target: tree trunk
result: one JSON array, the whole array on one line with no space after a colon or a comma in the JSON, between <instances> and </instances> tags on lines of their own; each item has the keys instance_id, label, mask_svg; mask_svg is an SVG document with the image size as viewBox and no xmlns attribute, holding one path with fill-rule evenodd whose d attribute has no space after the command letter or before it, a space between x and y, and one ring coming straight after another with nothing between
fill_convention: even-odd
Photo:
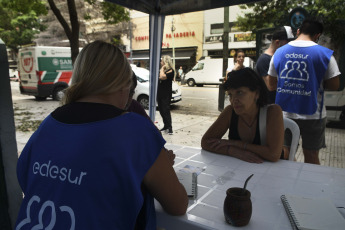
<instances>
[{"instance_id":1,"label":"tree trunk","mask_svg":"<svg viewBox=\"0 0 345 230\"><path fill-rule=\"evenodd\" d=\"M74 0L67 0L68 9L70 18L71 27L70 28L68 24L62 15L60 11L56 6L54 0L48 0L51 9L62 26L70 42L71 54L72 63L74 64L75 60L79 53L79 29L80 29L78 20L78 16L76 8L76 5Z\"/></svg>"}]
</instances>

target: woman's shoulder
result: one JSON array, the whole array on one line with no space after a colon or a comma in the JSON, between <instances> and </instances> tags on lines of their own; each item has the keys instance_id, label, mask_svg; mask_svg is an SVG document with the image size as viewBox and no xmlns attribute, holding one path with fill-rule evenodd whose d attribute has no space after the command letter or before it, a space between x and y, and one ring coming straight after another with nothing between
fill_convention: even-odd
<instances>
[{"instance_id":1,"label":"woman's shoulder","mask_svg":"<svg viewBox=\"0 0 345 230\"><path fill-rule=\"evenodd\" d=\"M233 111L233 106L231 105L227 105L229 106L226 106L219 116L218 118L227 119L225 120L231 119L231 118Z\"/></svg>"},{"instance_id":2,"label":"woman's shoulder","mask_svg":"<svg viewBox=\"0 0 345 230\"><path fill-rule=\"evenodd\" d=\"M282 118L283 114L282 110L280 106L276 104L269 104L271 105L267 105L267 117L271 118L281 116Z\"/></svg>"},{"instance_id":3,"label":"woman's shoulder","mask_svg":"<svg viewBox=\"0 0 345 230\"><path fill-rule=\"evenodd\" d=\"M277 104L271 104L267 105L267 110L270 112L282 112L282 111L281 107Z\"/></svg>"},{"instance_id":4,"label":"woman's shoulder","mask_svg":"<svg viewBox=\"0 0 345 230\"><path fill-rule=\"evenodd\" d=\"M229 105L225 107L223 111L223 112L228 113L230 113L231 114L233 110L233 106L231 105Z\"/></svg>"}]
</instances>

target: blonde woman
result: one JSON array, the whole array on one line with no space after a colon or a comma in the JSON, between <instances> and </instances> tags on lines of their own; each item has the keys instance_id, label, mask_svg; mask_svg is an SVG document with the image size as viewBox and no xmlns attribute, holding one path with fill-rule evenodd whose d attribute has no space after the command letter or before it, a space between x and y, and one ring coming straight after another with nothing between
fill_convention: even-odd
<instances>
[{"instance_id":1,"label":"blonde woman","mask_svg":"<svg viewBox=\"0 0 345 230\"><path fill-rule=\"evenodd\" d=\"M17 220L16 229L32 229L38 226L42 229L133 229L156 229L154 203L152 198L156 198L167 212L173 215L181 215L185 213L188 201L185 189L179 182L172 166L173 157L164 150L164 140L151 121L140 115L124 111L129 95L132 82L132 70L125 56L116 46L97 40L83 48L75 62L71 85L66 91L63 105L51 113L31 137L20 156L17 167L18 180L25 195Z\"/></svg>"},{"instance_id":2,"label":"blonde woman","mask_svg":"<svg viewBox=\"0 0 345 230\"><path fill-rule=\"evenodd\" d=\"M158 89L157 96L157 100L160 114L163 120L164 126L160 131L165 132L172 136L173 132L172 127L172 122L170 110L170 105L172 93L172 82L174 78L175 72L172 62L171 57L166 55L161 57L161 67L159 77Z\"/></svg>"}]
</instances>

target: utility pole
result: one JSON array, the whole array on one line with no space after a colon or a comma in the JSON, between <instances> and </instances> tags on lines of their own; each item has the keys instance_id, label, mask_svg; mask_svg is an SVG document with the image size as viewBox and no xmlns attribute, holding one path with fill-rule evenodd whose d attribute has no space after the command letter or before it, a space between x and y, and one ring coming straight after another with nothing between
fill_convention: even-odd
<instances>
[{"instance_id":1,"label":"utility pole","mask_svg":"<svg viewBox=\"0 0 345 230\"><path fill-rule=\"evenodd\" d=\"M228 57L229 53L228 49L229 35L229 7L224 7L224 22L223 41L223 70L222 74L223 78L224 79L228 65ZM222 85L223 84L219 85L218 105L218 109L219 111L223 111L224 107L225 94L225 90L223 89ZM224 81L225 80L222 80L222 84Z\"/></svg>"},{"instance_id":2,"label":"utility pole","mask_svg":"<svg viewBox=\"0 0 345 230\"><path fill-rule=\"evenodd\" d=\"M172 15L172 23L171 27L172 37L172 49L173 67L175 70L175 53L174 38L174 32L176 29L174 25L174 18ZM174 82L176 80L175 78L176 74L175 74L174 78Z\"/></svg>"},{"instance_id":3,"label":"utility pole","mask_svg":"<svg viewBox=\"0 0 345 230\"><path fill-rule=\"evenodd\" d=\"M130 38L129 37L130 41L130 56L129 58L130 64L133 64L132 55L132 27L131 18L130 9L129 11L129 19L130 17L129 22L129 31L130 29L129 34L130 32L129 36Z\"/></svg>"}]
</instances>

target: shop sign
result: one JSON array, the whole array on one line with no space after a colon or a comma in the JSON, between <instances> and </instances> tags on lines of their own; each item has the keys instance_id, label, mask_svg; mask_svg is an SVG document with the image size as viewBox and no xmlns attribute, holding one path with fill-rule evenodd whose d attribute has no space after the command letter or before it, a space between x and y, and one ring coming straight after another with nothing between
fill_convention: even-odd
<instances>
[{"instance_id":1,"label":"shop sign","mask_svg":"<svg viewBox=\"0 0 345 230\"><path fill-rule=\"evenodd\" d=\"M242 33L238 34L234 34L234 42L250 41L255 41L256 39L256 34L250 33Z\"/></svg>"},{"instance_id":2,"label":"shop sign","mask_svg":"<svg viewBox=\"0 0 345 230\"><path fill-rule=\"evenodd\" d=\"M135 41L139 41L137 42L144 41L149 41L149 36L136 36L135 39ZM166 47L169 48L170 46L169 42L162 42L162 47Z\"/></svg>"},{"instance_id":3,"label":"shop sign","mask_svg":"<svg viewBox=\"0 0 345 230\"><path fill-rule=\"evenodd\" d=\"M166 47L169 48L170 46L171 45L167 42L162 42L162 47Z\"/></svg>"},{"instance_id":4,"label":"shop sign","mask_svg":"<svg viewBox=\"0 0 345 230\"><path fill-rule=\"evenodd\" d=\"M173 36L174 34L174 38L191 37L195 37L195 32L193 31L189 32L184 32L174 33ZM166 38L172 38L172 34L170 33L167 33L166 36Z\"/></svg>"},{"instance_id":5,"label":"shop sign","mask_svg":"<svg viewBox=\"0 0 345 230\"><path fill-rule=\"evenodd\" d=\"M142 41L149 40L149 36L135 36L135 41Z\"/></svg>"},{"instance_id":6,"label":"shop sign","mask_svg":"<svg viewBox=\"0 0 345 230\"><path fill-rule=\"evenodd\" d=\"M295 30L297 30L301 25L305 18L307 18L309 16L307 11L303 8L302 8L299 7L292 10L289 15L289 20L291 27Z\"/></svg>"},{"instance_id":7,"label":"shop sign","mask_svg":"<svg viewBox=\"0 0 345 230\"><path fill-rule=\"evenodd\" d=\"M217 35L219 36L206 36L205 38L205 42L207 43L211 43L222 42L223 38L223 36L221 35ZM229 36L229 41L230 43L231 39Z\"/></svg>"}]
</instances>

